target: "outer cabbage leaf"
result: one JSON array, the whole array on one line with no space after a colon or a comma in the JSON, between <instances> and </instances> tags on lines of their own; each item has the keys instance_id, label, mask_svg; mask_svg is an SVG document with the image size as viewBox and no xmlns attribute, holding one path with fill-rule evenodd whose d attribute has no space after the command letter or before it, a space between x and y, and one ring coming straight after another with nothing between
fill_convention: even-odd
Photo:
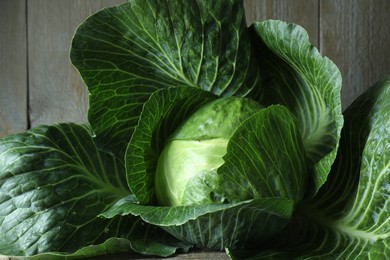
<instances>
[{"instance_id":1,"label":"outer cabbage leaf","mask_svg":"<svg viewBox=\"0 0 390 260\"><path fill-rule=\"evenodd\" d=\"M345 112L345 126L342 131L340 146L338 155L328 181L314 198L300 205L297 210L296 215L286 231L269 243L269 249L246 252L230 251L232 257L238 259L300 259L390 259L390 253L390 151L390 77L387 77L360 96Z\"/></svg>"},{"instance_id":2,"label":"outer cabbage leaf","mask_svg":"<svg viewBox=\"0 0 390 260\"><path fill-rule=\"evenodd\" d=\"M237 129L229 141L227 153L223 158L225 162L218 170L219 182L218 192L220 196L224 197L231 201L239 201L249 199L265 197L281 197L290 199L297 202L301 200L306 190L308 171L304 149L299 131L293 116L284 106L278 105L274 105L257 112L245 120Z\"/></svg>"},{"instance_id":3,"label":"outer cabbage leaf","mask_svg":"<svg viewBox=\"0 0 390 260\"><path fill-rule=\"evenodd\" d=\"M37 127L25 133L10 136L0 139L0 255L27 256L35 255L50 258L61 255L76 257L118 252L137 252L151 254L173 254L177 247L158 239L164 235L156 235L157 230L135 217L120 217L109 220L100 218L97 216L122 197L133 196L126 185L124 165L112 155L99 151L93 141L90 128L85 125L62 124L58 125Z\"/></svg>"},{"instance_id":4,"label":"outer cabbage leaf","mask_svg":"<svg viewBox=\"0 0 390 260\"><path fill-rule=\"evenodd\" d=\"M297 117L307 155L313 166L312 183L308 187L312 187L308 194L310 196L314 195L326 180L336 155L343 121L342 117L340 93L341 85L341 75L335 64L327 58L321 56L317 49L311 45L306 31L298 25L272 20L256 23L250 28L260 66L264 83L257 98L264 104L284 104Z\"/></svg>"},{"instance_id":5,"label":"outer cabbage leaf","mask_svg":"<svg viewBox=\"0 0 390 260\"><path fill-rule=\"evenodd\" d=\"M159 226L179 239L200 247L205 247L213 249L222 250L226 247L240 248L253 246L262 242L286 225L292 214L294 202L290 200L282 198L263 198L261 199L223 204L216 204L171 207L151 206L135 204L125 199L120 201L107 211L101 215L105 217L110 218L120 215L125 216L129 214L136 216L140 216L146 222Z\"/></svg>"},{"instance_id":6,"label":"outer cabbage leaf","mask_svg":"<svg viewBox=\"0 0 390 260\"><path fill-rule=\"evenodd\" d=\"M184 4L179 0L131 0L124 4L102 10L89 18L78 28L73 40L70 59L79 71L90 92L89 121L95 133L99 146L115 153L122 157L136 125L143 104L155 90L172 86L189 86L212 92L217 95L247 95L259 82L259 70L252 51L245 21L243 4L242 0L189 1Z\"/></svg>"},{"instance_id":7,"label":"outer cabbage leaf","mask_svg":"<svg viewBox=\"0 0 390 260\"><path fill-rule=\"evenodd\" d=\"M181 242L173 241L169 235L160 232L161 240L171 241L169 246L168 244L163 246L157 241L152 240L148 242L147 246L140 250L145 243L144 241L130 241L124 238L117 238L113 237L108 239L102 244L92 245L81 248L74 253L56 252L43 253L31 256L4 256L0 254L0 259L3 257L11 260L52 260L75 259L80 259L91 258L102 255L114 254L112 255L125 254L129 257L139 258L143 256L136 254L133 248L136 246L138 253L149 255L161 256L165 257L174 254L178 248L182 248L184 252L188 250L189 246ZM140 232L144 233L145 229Z\"/></svg>"}]
</instances>

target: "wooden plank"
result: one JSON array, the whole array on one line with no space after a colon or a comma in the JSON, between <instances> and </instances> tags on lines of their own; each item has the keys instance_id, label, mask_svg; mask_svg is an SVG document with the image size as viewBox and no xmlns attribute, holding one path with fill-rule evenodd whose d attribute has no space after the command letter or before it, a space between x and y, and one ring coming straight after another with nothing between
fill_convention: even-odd
<instances>
[{"instance_id":1,"label":"wooden plank","mask_svg":"<svg viewBox=\"0 0 390 260\"><path fill-rule=\"evenodd\" d=\"M22 131L27 128L27 70L26 33L26 20L25 16L26 10L26 1L2 0L0 3L0 89L0 137L13 133Z\"/></svg>"},{"instance_id":2,"label":"wooden plank","mask_svg":"<svg viewBox=\"0 0 390 260\"><path fill-rule=\"evenodd\" d=\"M320 24L321 32L320 37L322 53L328 56L337 64L341 71L343 79L342 102L344 109L361 93L385 75L390 73L390 51L388 39L390 38L390 1L386 0L335 0L333 1L321 1L321 20Z\"/></svg>"},{"instance_id":3,"label":"wooden plank","mask_svg":"<svg viewBox=\"0 0 390 260\"><path fill-rule=\"evenodd\" d=\"M193 250L187 253L180 253L165 259L170 260L184 260L186 259L191 260L209 259L216 260L226 260L230 259L227 253L218 251L209 251ZM162 258L153 257L147 256L141 256L143 255L138 256L122 254L117 254L115 255L106 255L95 257L96 260L107 260L111 259L120 260L126 260L130 259L137 260L149 260L164 259Z\"/></svg>"},{"instance_id":4,"label":"wooden plank","mask_svg":"<svg viewBox=\"0 0 390 260\"><path fill-rule=\"evenodd\" d=\"M311 43L318 48L319 22L319 0L276 0L245 0L247 23L251 24L256 21L261 21L269 19L276 19L301 25L307 30Z\"/></svg>"},{"instance_id":5,"label":"wooden plank","mask_svg":"<svg viewBox=\"0 0 390 260\"><path fill-rule=\"evenodd\" d=\"M29 61L28 66L29 70L30 106L30 114L31 126L43 124L50 124L58 122L86 122L86 118L88 103L87 99L88 95L87 91L75 68L72 66L69 60L69 51L72 38L76 28L83 20L91 14L100 10L104 7L115 5L124 2L124 0L106 0L102 1L84 0L74 0L70 1L56 0L35 0L33 1L28 1L28 44Z\"/></svg>"}]
</instances>

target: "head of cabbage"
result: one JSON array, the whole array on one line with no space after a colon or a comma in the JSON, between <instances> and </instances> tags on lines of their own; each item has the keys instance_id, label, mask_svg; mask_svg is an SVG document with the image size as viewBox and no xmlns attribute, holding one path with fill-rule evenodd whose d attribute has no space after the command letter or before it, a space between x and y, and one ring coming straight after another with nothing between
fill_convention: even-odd
<instances>
[{"instance_id":1,"label":"head of cabbage","mask_svg":"<svg viewBox=\"0 0 390 260\"><path fill-rule=\"evenodd\" d=\"M306 189L308 174L303 146L293 117L284 106L272 106L265 108L256 101L247 98L225 97L206 103L189 116L168 138L158 160L154 180L154 187L157 203L160 207L159 215L164 211L174 219L180 219L183 215L187 218L185 222L166 225L157 223L162 228L181 240L189 242L198 246L217 249L246 247L255 242L266 239L282 230L288 222L296 202L302 199ZM213 233L213 237L208 237L208 233ZM173 211L177 216L172 217ZM226 237L226 233L233 234Z\"/></svg>"},{"instance_id":2,"label":"head of cabbage","mask_svg":"<svg viewBox=\"0 0 390 260\"><path fill-rule=\"evenodd\" d=\"M218 99L203 106L186 120L175 132L169 139L159 158L155 178L155 187L157 199L160 205L172 206L189 205L218 202L222 202L228 198L222 198L217 194L215 189L218 187L218 177L217 170L224 162L223 157L226 153L229 140L239 125L251 115L263 108L258 102L249 99L233 97L227 97ZM195 184L197 190L193 190Z\"/></svg>"}]
</instances>

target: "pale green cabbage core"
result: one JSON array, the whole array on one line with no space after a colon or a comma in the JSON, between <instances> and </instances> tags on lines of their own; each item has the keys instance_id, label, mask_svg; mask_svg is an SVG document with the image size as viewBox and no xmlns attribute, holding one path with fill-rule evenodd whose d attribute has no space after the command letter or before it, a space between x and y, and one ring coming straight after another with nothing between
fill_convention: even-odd
<instances>
[{"instance_id":1,"label":"pale green cabbage core","mask_svg":"<svg viewBox=\"0 0 390 260\"><path fill-rule=\"evenodd\" d=\"M206 172L215 172L224 162L222 158L227 152L228 139L224 138L214 138L203 140L173 140L168 143L161 154L157 166L155 181L159 184L155 186L156 196L160 205L173 206L184 205L183 201L189 199L184 199L187 184L193 179L202 175ZM199 196L195 199L200 203L208 199L209 194L205 194L206 197Z\"/></svg>"}]
</instances>

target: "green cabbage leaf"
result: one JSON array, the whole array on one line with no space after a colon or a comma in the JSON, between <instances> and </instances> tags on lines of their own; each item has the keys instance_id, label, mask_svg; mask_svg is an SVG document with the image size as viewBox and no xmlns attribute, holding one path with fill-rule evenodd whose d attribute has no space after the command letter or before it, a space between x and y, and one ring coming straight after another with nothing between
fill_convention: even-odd
<instances>
[{"instance_id":1,"label":"green cabbage leaf","mask_svg":"<svg viewBox=\"0 0 390 260\"><path fill-rule=\"evenodd\" d=\"M34 255L51 259L57 256L84 257L110 253L128 252L158 255L172 255L181 245L170 237L163 234L158 235L159 231L137 218L127 216L114 218L109 220L97 216L124 196L132 196L125 179L125 168L119 159L105 152L99 151L93 140L89 126L70 123L35 128L25 133L8 136L0 140L0 255L17 256Z\"/></svg>"},{"instance_id":2,"label":"green cabbage leaf","mask_svg":"<svg viewBox=\"0 0 390 260\"><path fill-rule=\"evenodd\" d=\"M220 96L233 95L245 96L260 84L259 70L251 45L245 21L242 0L190 1L185 4L179 0L155 0L151 1L133 0L125 4L103 10L87 19L78 29L72 42L71 57L72 62L79 71L90 93L89 121L94 131L98 145L117 154L122 158L135 127L144 103L155 90L172 86L181 86L196 87Z\"/></svg>"},{"instance_id":3,"label":"green cabbage leaf","mask_svg":"<svg viewBox=\"0 0 390 260\"><path fill-rule=\"evenodd\" d=\"M311 178L312 185L309 186L308 196L313 196L325 182L336 155L341 130L343 123L340 98L341 82L341 75L336 65L326 57L322 57L316 48L311 45L306 31L301 26L278 21L270 20L253 24L250 29L260 65L261 73L264 82L259 94L259 98L262 104L283 104L296 116L308 158L311 164L312 171Z\"/></svg>"}]
</instances>

